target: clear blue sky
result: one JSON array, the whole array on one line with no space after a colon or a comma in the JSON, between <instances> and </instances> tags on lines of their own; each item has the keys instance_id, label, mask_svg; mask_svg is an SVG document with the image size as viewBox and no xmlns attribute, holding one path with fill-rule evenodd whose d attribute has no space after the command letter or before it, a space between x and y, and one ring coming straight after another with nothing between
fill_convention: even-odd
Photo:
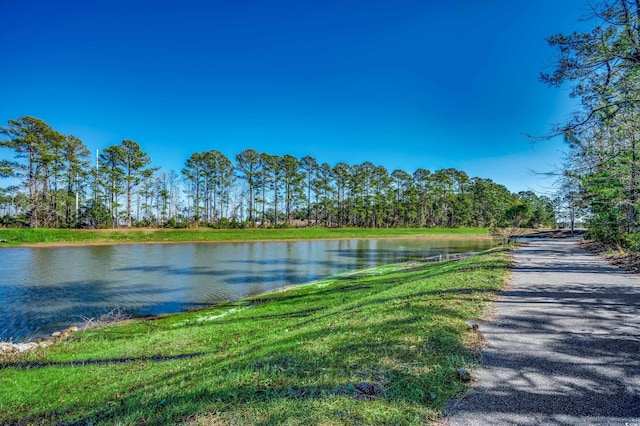
<instances>
[{"instance_id":1,"label":"clear blue sky","mask_svg":"<svg viewBox=\"0 0 640 426\"><path fill-rule=\"evenodd\" d=\"M583 0L459 0L454 2L417 0L229 1L73 1L1 1L3 18L0 33L0 124L27 114L42 119L61 132L79 137L93 152L126 139L136 140L151 156L155 165L179 171L190 154L216 148L231 158L246 147L275 154L312 155L320 162L353 164L369 161L392 170L456 168L475 176L490 178L514 191L531 189L544 192L552 184L529 171L550 171L562 161L563 142L557 139L532 146L524 134L547 134L552 124L566 119L572 108L567 89L551 89L538 82L539 71L549 71L555 54L546 44L545 36L585 27L577 21L590 11Z\"/></svg>"}]
</instances>

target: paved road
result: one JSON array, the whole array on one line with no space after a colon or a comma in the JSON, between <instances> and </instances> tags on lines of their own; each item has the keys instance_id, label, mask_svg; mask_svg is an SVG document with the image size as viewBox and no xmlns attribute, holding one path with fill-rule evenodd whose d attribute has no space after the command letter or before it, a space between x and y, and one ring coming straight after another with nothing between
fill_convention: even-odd
<instances>
[{"instance_id":1,"label":"paved road","mask_svg":"<svg viewBox=\"0 0 640 426\"><path fill-rule=\"evenodd\" d=\"M622 271L577 247L573 240L548 240L534 242L515 251L515 264L511 285L496 303L497 315L493 321L479 323L481 331L491 344L483 353L484 364L477 372L478 384L469 397L448 403L446 425L627 425L640 426L640 278Z\"/></svg>"}]
</instances>

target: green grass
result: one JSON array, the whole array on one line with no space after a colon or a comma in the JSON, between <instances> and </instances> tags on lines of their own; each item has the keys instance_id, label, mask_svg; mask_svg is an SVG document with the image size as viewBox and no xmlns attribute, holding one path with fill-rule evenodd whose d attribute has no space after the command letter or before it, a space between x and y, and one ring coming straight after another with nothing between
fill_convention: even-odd
<instances>
[{"instance_id":1,"label":"green grass","mask_svg":"<svg viewBox=\"0 0 640 426\"><path fill-rule=\"evenodd\" d=\"M327 425L357 424L378 425L421 425L436 420L446 400L463 392L468 386L457 379L457 369L478 363L480 337L464 323L479 316L506 281L510 265L506 252L497 250L458 261L397 264L353 273L276 293L267 294L204 310L82 331L53 346L18 355L5 355L0 361L0 424L134 424ZM376 385L376 395L367 398L355 390L361 381Z\"/></svg>"},{"instance_id":2,"label":"green grass","mask_svg":"<svg viewBox=\"0 0 640 426\"><path fill-rule=\"evenodd\" d=\"M225 229L219 230L207 228L189 229L140 229L92 230L49 229L43 228L34 229L0 228L0 240L6 240L0 246L12 246L28 244L49 244L64 243L79 244L102 243L141 243L164 242L209 241L236 241L306 239L371 238L410 237L431 236L442 236L489 237L489 232L487 228L386 228L382 229L360 228L330 228L310 227L308 228L273 229Z\"/></svg>"}]
</instances>

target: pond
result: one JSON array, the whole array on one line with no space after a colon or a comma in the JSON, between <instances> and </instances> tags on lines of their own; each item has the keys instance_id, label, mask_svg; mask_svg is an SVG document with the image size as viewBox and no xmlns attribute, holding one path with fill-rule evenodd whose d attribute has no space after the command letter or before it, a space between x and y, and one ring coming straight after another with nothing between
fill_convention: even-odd
<instances>
[{"instance_id":1,"label":"pond","mask_svg":"<svg viewBox=\"0 0 640 426\"><path fill-rule=\"evenodd\" d=\"M133 316L140 316L185 311L293 285L305 283L350 271L425 257L486 249L495 244L490 240L381 239L377 240L327 240L276 242L154 244L34 248L8 248L0 250L0 334L0 341L24 341L44 336L74 324L81 324L88 319L96 318L117 308Z\"/></svg>"}]
</instances>

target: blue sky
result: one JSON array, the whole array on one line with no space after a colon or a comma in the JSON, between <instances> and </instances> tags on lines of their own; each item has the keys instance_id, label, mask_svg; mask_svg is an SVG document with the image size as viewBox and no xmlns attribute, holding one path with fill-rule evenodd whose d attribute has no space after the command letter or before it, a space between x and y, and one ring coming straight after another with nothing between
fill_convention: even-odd
<instances>
[{"instance_id":1,"label":"blue sky","mask_svg":"<svg viewBox=\"0 0 640 426\"><path fill-rule=\"evenodd\" d=\"M500 0L441 2L420 0L368 1L108 1L4 1L2 5L4 18L0 31L0 124L27 114L42 119L59 131L79 137L94 152L129 138L137 141L159 167L179 171L190 154L215 148L231 158L246 147L273 154L312 155L320 162L357 164L365 161L411 172L420 167L432 170L453 167L479 177L490 178L514 191L533 189L542 193L549 191L553 182L530 171L547 172L562 163L563 142L557 139L532 145L524 133L540 135L568 116L574 106L566 88L548 88L538 81L539 72L551 70L555 53L546 45L545 36L586 27L577 21L590 13L584 0L538 0L534 2Z\"/></svg>"}]
</instances>

